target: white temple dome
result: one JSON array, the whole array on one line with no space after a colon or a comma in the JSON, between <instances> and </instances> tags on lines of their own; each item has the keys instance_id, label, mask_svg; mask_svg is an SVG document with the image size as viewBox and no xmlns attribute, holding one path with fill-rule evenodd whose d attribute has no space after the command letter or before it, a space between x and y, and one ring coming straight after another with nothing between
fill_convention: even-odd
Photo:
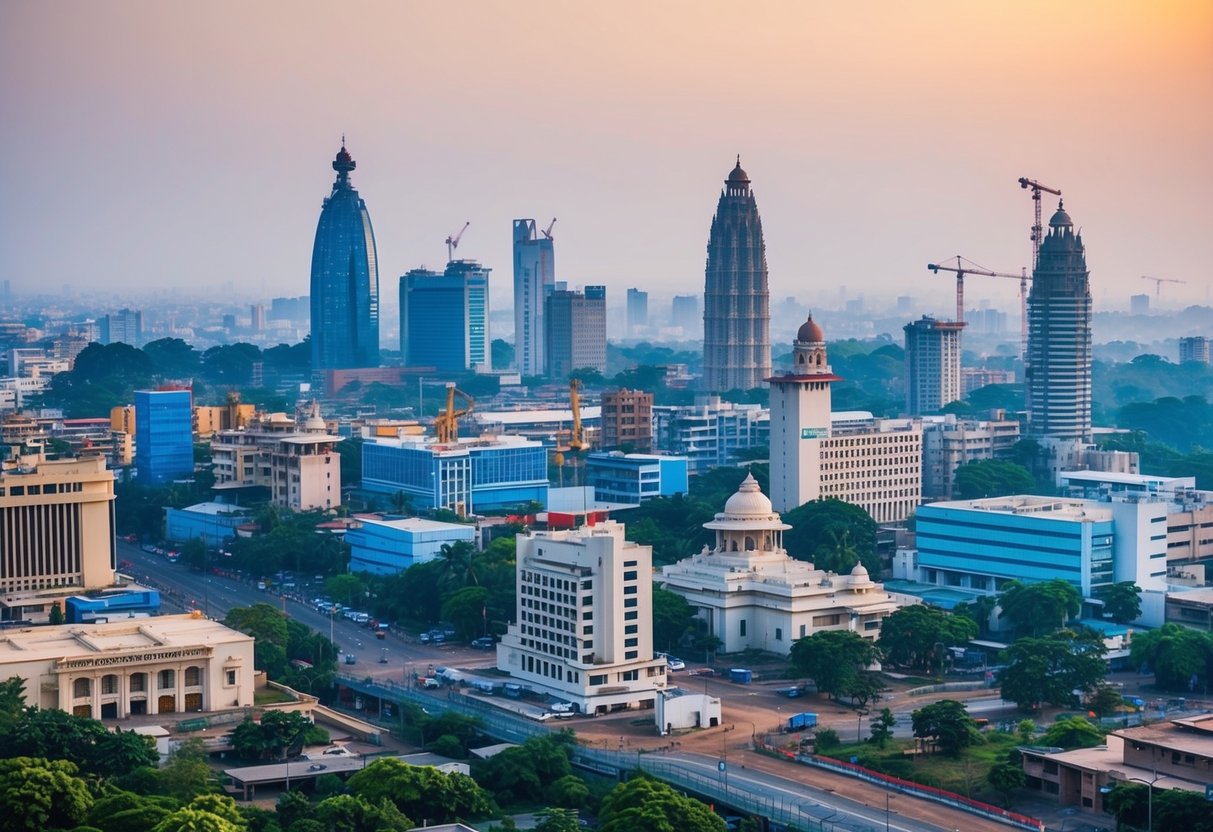
<instances>
[{"instance_id":1,"label":"white temple dome","mask_svg":"<svg viewBox=\"0 0 1213 832\"><path fill-rule=\"evenodd\" d=\"M772 502L762 492L757 482L750 473L739 487L737 492L728 499L724 508L724 514L731 517L751 516L758 517L767 517L773 513Z\"/></svg>"}]
</instances>

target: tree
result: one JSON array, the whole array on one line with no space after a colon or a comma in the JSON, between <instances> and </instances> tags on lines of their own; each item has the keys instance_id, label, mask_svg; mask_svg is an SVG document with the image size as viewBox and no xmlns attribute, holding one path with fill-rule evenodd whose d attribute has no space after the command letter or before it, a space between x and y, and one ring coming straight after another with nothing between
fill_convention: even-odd
<instances>
[{"instance_id":1,"label":"tree","mask_svg":"<svg viewBox=\"0 0 1213 832\"><path fill-rule=\"evenodd\" d=\"M881 622L881 630L878 645L887 660L894 664L937 672L942 669L946 648L965 643L977 635L978 628L976 622L967 617L950 614L939 608L926 604L914 604L897 610Z\"/></svg>"},{"instance_id":2,"label":"tree","mask_svg":"<svg viewBox=\"0 0 1213 832\"><path fill-rule=\"evenodd\" d=\"M208 764L209 756L201 740L195 737L180 743L170 752L167 762L157 773L164 793L183 801L188 801L199 795L210 791L214 788L215 772Z\"/></svg>"},{"instance_id":3,"label":"tree","mask_svg":"<svg viewBox=\"0 0 1213 832\"><path fill-rule=\"evenodd\" d=\"M87 820L90 825L111 832L144 832L154 827L168 816L174 810L163 805L164 798L151 798L130 791L117 790L104 794L98 798L90 810Z\"/></svg>"},{"instance_id":4,"label":"tree","mask_svg":"<svg viewBox=\"0 0 1213 832\"><path fill-rule=\"evenodd\" d=\"M1097 593L1097 597L1104 602L1104 613L1115 622L1122 624L1130 623L1141 616L1141 588L1132 581L1123 581L1104 587Z\"/></svg>"},{"instance_id":5,"label":"tree","mask_svg":"<svg viewBox=\"0 0 1213 832\"><path fill-rule=\"evenodd\" d=\"M1157 685L1163 689L1175 691L1194 690L1213 681L1213 635L1183 627L1174 623L1168 623L1157 629L1134 634L1131 650L1132 661L1139 666L1145 666L1153 671Z\"/></svg>"},{"instance_id":6,"label":"tree","mask_svg":"<svg viewBox=\"0 0 1213 832\"><path fill-rule=\"evenodd\" d=\"M790 654L791 665L795 671L813 679L819 691L835 696L844 692L861 670L879 659L881 653L872 642L851 631L838 630L834 631L820 631L794 642Z\"/></svg>"},{"instance_id":7,"label":"tree","mask_svg":"<svg viewBox=\"0 0 1213 832\"><path fill-rule=\"evenodd\" d=\"M248 607L235 607L229 611L223 622L226 626L252 636L259 642L263 641L283 647L287 644L287 616L276 607L265 603L259 603Z\"/></svg>"},{"instance_id":8,"label":"tree","mask_svg":"<svg viewBox=\"0 0 1213 832\"><path fill-rule=\"evenodd\" d=\"M132 732L111 732L99 721L85 717L78 717L56 709L28 708L0 739L6 753L12 755L71 761L84 774L107 776L117 775L140 767L154 765L159 758L151 739Z\"/></svg>"},{"instance_id":9,"label":"tree","mask_svg":"<svg viewBox=\"0 0 1213 832\"><path fill-rule=\"evenodd\" d=\"M357 795L336 795L321 801L314 809L315 819L326 832L407 832L414 824L390 800L383 798L377 801L370 801ZM293 831L297 828L298 822L289 828Z\"/></svg>"},{"instance_id":10,"label":"tree","mask_svg":"<svg viewBox=\"0 0 1213 832\"><path fill-rule=\"evenodd\" d=\"M492 806L485 792L468 776L458 773L447 774L431 767L411 766L397 759L390 758L378 760L355 774L347 783L351 792L375 806L385 799L409 817L444 823L457 819L485 815L491 812Z\"/></svg>"},{"instance_id":11,"label":"tree","mask_svg":"<svg viewBox=\"0 0 1213 832\"><path fill-rule=\"evenodd\" d=\"M671 651L691 629L694 618L694 611L684 597L674 592L655 586L652 591L653 648Z\"/></svg>"},{"instance_id":12,"label":"tree","mask_svg":"<svg viewBox=\"0 0 1213 832\"><path fill-rule=\"evenodd\" d=\"M494 794L499 803L541 802L548 790L571 775L568 745L560 735L532 737L518 747L507 749L482 762L477 763L474 771L477 781Z\"/></svg>"},{"instance_id":13,"label":"tree","mask_svg":"<svg viewBox=\"0 0 1213 832\"><path fill-rule=\"evenodd\" d=\"M1005 666L999 675L1002 697L1027 710L1044 703L1063 706L1074 704L1074 691L1088 692L1094 690L1104 679L1108 668L1104 659L1106 649L1098 635L1063 630L1042 638L1018 638L1004 653Z\"/></svg>"},{"instance_id":14,"label":"tree","mask_svg":"<svg viewBox=\"0 0 1213 832\"><path fill-rule=\"evenodd\" d=\"M1026 786L1026 776L1021 765L1009 762L1005 762L994 765L987 774L987 782L997 791L1003 795L1005 805L1009 807L1011 803L1011 797L1017 790Z\"/></svg>"},{"instance_id":15,"label":"tree","mask_svg":"<svg viewBox=\"0 0 1213 832\"><path fill-rule=\"evenodd\" d=\"M1070 716L1059 719L1045 732L1040 741L1042 745L1067 749L1099 747L1105 743L1104 733L1086 719L1080 716Z\"/></svg>"},{"instance_id":16,"label":"tree","mask_svg":"<svg viewBox=\"0 0 1213 832\"><path fill-rule=\"evenodd\" d=\"M784 514L782 520L794 528L784 533L784 545L790 555L798 560L809 561L819 568L843 574L849 572L858 560L872 575L879 574L880 565L876 553L876 523L863 508L831 498L806 503Z\"/></svg>"},{"instance_id":17,"label":"tree","mask_svg":"<svg viewBox=\"0 0 1213 832\"><path fill-rule=\"evenodd\" d=\"M536 814L540 821L535 828L535 832L579 832L580 828L578 815L577 811L561 808L547 808Z\"/></svg>"},{"instance_id":18,"label":"tree","mask_svg":"<svg viewBox=\"0 0 1213 832\"><path fill-rule=\"evenodd\" d=\"M683 795L667 785L641 775L616 786L603 799L599 813L600 832L723 832L726 828L723 819L713 813L706 804Z\"/></svg>"},{"instance_id":19,"label":"tree","mask_svg":"<svg viewBox=\"0 0 1213 832\"><path fill-rule=\"evenodd\" d=\"M883 708L878 715L870 721L871 740L879 749L884 749L888 741L892 736L892 730L896 724L896 719L890 708Z\"/></svg>"},{"instance_id":20,"label":"tree","mask_svg":"<svg viewBox=\"0 0 1213 832\"><path fill-rule=\"evenodd\" d=\"M25 698L24 681L22 677L13 676L0 683L0 737L5 734L24 716L25 704Z\"/></svg>"},{"instance_id":21,"label":"tree","mask_svg":"<svg viewBox=\"0 0 1213 832\"><path fill-rule=\"evenodd\" d=\"M828 728L822 728L816 730L814 734L815 748L819 751L827 752L840 746L841 742L840 738L836 730Z\"/></svg>"},{"instance_id":22,"label":"tree","mask_svg":"<svg viewBox=\"0 0 1213 832\"><path fill-rule=\"evenodd\" d=\"M232 732L232 746L237 755L247 760L271 759L276 761L302 748L305 735L312 726L311 722L299 712L267 711L263 712L260 723L247 718Z\"/></svg>"},{"instance_id":23,"label":"tree","mask_svg":"<svg viewBox=\"0 0 1213 832\"><path fill-rule=\"evenodd\" d=\"M59 602L57 601L52 604L48 618L48 622L51 626L64 624L65 620L63 610Z\"/></svg>"},{"instance_id":24,"label":"tree","mask_svg":"<svg viewBox=\"0 0 1213 832\"><path fill-rule=\"evenodd\" d=\"M1062 628L1069 619L1078 615L1081 610L1081 595L1073 585L1062 579L1054 579L1044 582L1026 585L1015 581L1008 582L1004 590L997 598L1002 616L1008 619L1017 634L1038 636Z\"/></svg>"},{"instance_id":25,"label":"tree","mask_svg":"<svg viewBox=\"0 0 1213 832\"><path fill-rule=\"evenodd\" d=\"M28 830L34 832L49 829L70 828L84 821L93 803L93 798L83 780L77 776L78 767L68 760L16 756L11 758L0 760L0 828L6 830Z\"/></svg>"},{"instance_id":26,"label":"tree","mask_svg":"<svg viewBox=\"0 0 1213 832\"><path fill-rule=\"evenodd\" d=\"M963 749L982 740L975 721L969 716L963 703L953 700L943 699L925 706L912 712L912 724L914 736L922 738L933 738L944 753L950 756L958 756Z\"/></svg>"},{"instance_id":27,"label":"tree","mask_svg":"<svg viewBox=\"0 0 1213 832\"><path fill-rule=\"evenodd\" d=\"M971 462L960 465L956 470L953 482L953 497L958 500L968 500L1017 494L1036 493L1036 482L1029 470L1021 465L1012 462L990 459Z\"/></svg>"},{"instance_id":28,"label":"tree","mask_svg":"<svg viewBox=\"0 0 1213 832\"><path fill-rule=\"evenodd\" d=\"M573 810L583 808L588 804L590 797L590 790L582 778L573 774L568 774L551 783L546 790L547 802L555 806Z\"/></svg>"},{"instance_id":29,"label":"tree","mask_svg":"<svg viewBox=\"0 0 1213 832\"><path fill-rule=\"evenodd\" d=\"M325 582L325 591L329 597L347 606L355 607L362 601L367 590L366 585L359 576L351 573L344 573L328 578Z\"/></svg>"},{"instance_id":30,"label":"tree","mask_svg":"<svg viewBox=\"0 0 1213 832\"><path fill-rule=\"evenodd\" d=\"M204 539L200 537L186 541L181 548L181 558L189 568L196 571L205 571L209 563L209 553Z\"/></svg>"},{"instance_id":31,"label":"tree","mask_svg":"<svg viewBox=\"0 0 1213 832\"><path fill-rule=\"evenodd\" d=\"M481 586L466 586L457 590L444 600L441 610L443 618L453 624L460 638L469 640L485 633L487 618L487 608L488 590Z\"/></svg>"},{"instance_id":32,"label":"tree","mask_svg":"<svg viewBox=\"0 0 1213 832\"><path fill-rule=\"evenodd\" d=\"M1124 703L1122 695L1109 685L1101 685L1095 689L1088 699L1087 705L1097 716L1104 717L1114 714Z\"/></svg>"}]
</instances>

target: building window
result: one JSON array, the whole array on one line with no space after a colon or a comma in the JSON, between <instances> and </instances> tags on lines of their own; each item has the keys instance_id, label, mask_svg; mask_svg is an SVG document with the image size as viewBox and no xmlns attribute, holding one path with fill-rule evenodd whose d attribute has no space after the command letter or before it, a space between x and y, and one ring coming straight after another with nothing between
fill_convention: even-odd
<instances>
[{"instance_id":1,"label":"building window","mask_svg":"<svg viewBox=\"0 0 1213 832\"><path fill-rule=\"evenodd\" d=\"M119 693L119 676L110 674L103 677L101 681L102 695Z\"/></svg>"},{"instance_id":2,"label":"building window","mask_svg":"<svg viewBox=\"0 0 1213 832\"><path fill-rule=\"evenodd\" d=\"M739 623L739 637L746 637L747 633L747 622L745 619L741 619Z\"/></svg>"},{"instance_id":3,"label":"building window","mask_svg":"<svg viewBox=\"0 0 1213 832\"><path fill-rule=\"evenodd\" d=\"M595 674L589 676L589 686L595 686L607 684L607 674Z\"/></svg>"},{"instance_id":4,"label":"building window","mask_svg":"<svg viewBox=\"0 0 1213 832\"><path fill-rule=\"evenodd\" d=\"M190 666L185 669L184 674L184 682L186 686L197 686L201 684L201 675L200 668L196 666Z\"/></svg>"},{"instance_id":5,"label":"building window","mask_svg":"<svg viewBox=\"0 0 1213 832\"><path fill-rule=\"evenodd\" d=\"M237 683L237 671L234 669L228 669L226 672L226 686L235 686Z\"/></svg>"},{"instance_id":6,"label":"building window","mask_svg":"<svg viewBox=\"0 0 1213 832\"><path fill-rule=\"evenodd\" d=\"M633 610L625 612L624 619L628 621L634 620L638 620L638 612Z\"/></svg>"},{"instance_id":7,"label":"building window","mask_svg":"<svg viewBox=\"0 0 1213 832\"><path fill-rule=\"evenodd\" d=\"M129 681L129 688L132 693L139 692L146 692L147 679L146 674L141 673L131 674Z\"/></svg>"},{"instance_id":8,"label":"building window","mask_svg":"<svg viewBox=\"0 0 1213 832\"><path fill-rule=\"evenodd\" d=\"M778 641L783 641L782 628L775 628L775 639Z\"/></svg>"},{"instance_id":9,"label":"building window","mask_svg":"<svg viewBox=\"0 0 1213 832\"><path fill-rule=\"evenodd\" d=\"M162 690L175 687L175 672L169 668L158 673L158 688Z\"/></svg>"},{"instance_id":10,"label":"building window","mask_svg":"<svg viewBox=\"0 0 1213 832\"><path fill-rule=\"evenodd\" d=\"M78 698L87 697L91 695L91 680L85 678L75 679L73 686L73 697Z\"/></svg>"}]
</instances>

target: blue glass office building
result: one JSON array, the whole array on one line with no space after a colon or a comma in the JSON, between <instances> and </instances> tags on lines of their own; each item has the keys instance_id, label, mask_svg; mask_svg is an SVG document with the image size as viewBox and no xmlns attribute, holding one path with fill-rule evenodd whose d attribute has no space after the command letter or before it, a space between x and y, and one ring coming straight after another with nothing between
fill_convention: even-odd
<instances>
[{"instance_id":1,"label":"blue glass office building","mask_svg":"<svg viewBox=\"0 0 1213 832\"><path fill-rule=\"evenodd\" d=\"M490 370L488 311L489 269L472 260L457 260L449 263L444 274L424 269L411 270L400 278L399 291L400 302L401 350L405 365L415 367L433 366L442 371Z\"/></svg>"},{"instance_id":2,"label":"blue glass office building","mask_svg":"<svg viewBox=\"0 0 1213 832\"><path fill-rule=\"evenodd\" d=\"M154 391L136 391L134 395L135 413L135 466L139 483L156 485L191 476L193 471L192 416L192 394L190 390L158 390Z\"/></svg>"},{"instance_id":3,"label":"blue glass office building","mask_svg":"<svg viewBox=\"0 0 1213 832\"><path fill-rule=\"evenodd\" d=\"M331 369L376 367L379 363L379 320L377 255L373 230L366 206L348 178L357 165L343 145L331 166L338 174L330 195L324 202L315 237L311 275L311 340L313 373Z\"/></svg>"}]
</instances>

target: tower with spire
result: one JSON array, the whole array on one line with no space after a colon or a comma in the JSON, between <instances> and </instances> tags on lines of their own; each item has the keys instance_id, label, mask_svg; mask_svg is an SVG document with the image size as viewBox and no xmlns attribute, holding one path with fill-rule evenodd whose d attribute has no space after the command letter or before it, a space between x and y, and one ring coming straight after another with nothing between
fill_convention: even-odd
<instances>
[{"instance_id":1,"label":"tower with spire","mask_svg":"<svg viewBox=\"0 0 1213 832\"><path fill-rule=\"evenodd\" d=\"M1071 218L1060 201L1058 208L1050 220L1048 233L1041 244L1028 301L1028 321L1029 331L1025 385L1030 435L1037 438L1089 442L1091 438L1092 303L1082 235L1075 232Z\"/></svg>"},{"instance_id":2,"label":"tower with spire","mask_svg":"<svg viewBox=\"0 0 1213 832\"><path fill-rule=\"evenodd\" d=\"M704 387L709 391L747 390L761 385L771 372L771 358L768 274L761 222L748 175L742 168L738 157L736 166L726 179L711 226L707 250L704 308Z\"/></svg>"},{"instance_id":3,"label":"tower with spire","mask_svg":"<svg viewBox=\"0 0 1213 832\"><path fill-rule=\"evenodd\" d=\"M331 166L337 174L330 196L324 200L314 242L311 273L311 340L313 373L321 373L327 369L376 367L379 363L379 287L375 238L366 205L352 185L349 175L357 166L344 145L344 141Z\"/></svg>"}]
</instances>

